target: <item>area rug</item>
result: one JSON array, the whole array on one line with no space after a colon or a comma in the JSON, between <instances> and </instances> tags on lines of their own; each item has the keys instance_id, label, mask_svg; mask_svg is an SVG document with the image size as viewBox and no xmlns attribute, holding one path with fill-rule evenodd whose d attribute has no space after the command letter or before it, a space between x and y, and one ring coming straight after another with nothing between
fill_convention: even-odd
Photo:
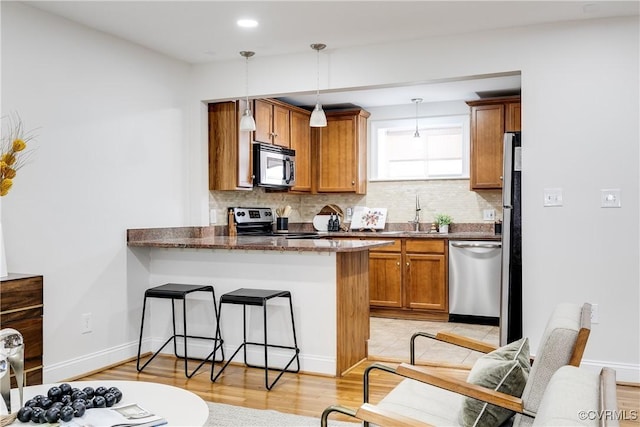
<instances>
[{"instance_id":1,"label":"area rug","mask_svg":"<svg viewBox=\"0 0 640 427\"><path fill-rule=\"evenodd\" d=\"M219 403L207 402L210 412L206 427L308 427L316 427L320 426L320 418L288 414L272 410L262 410L247 408ZM337 421L329 419L329 426L336 427L350 427L359 426L361 423L353 423Z\"/></svg>"}]
</instances>

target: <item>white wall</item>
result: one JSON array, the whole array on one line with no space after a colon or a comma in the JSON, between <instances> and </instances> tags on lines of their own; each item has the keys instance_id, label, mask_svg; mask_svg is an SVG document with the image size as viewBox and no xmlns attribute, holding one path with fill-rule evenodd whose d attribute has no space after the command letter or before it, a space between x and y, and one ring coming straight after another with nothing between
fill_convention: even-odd
<instances>
[{"instance_id":1,"label":"white wall","mask_svg":"<svg viewBox=\"0 0 640 427\"><path fill-rule=\"evenodd\" d=\"M44 345L45 381L57 380L130 357L130 344L137 342L142 293L149 283L127 283L127 251L124 234L127 228L184 224L187 210L187 116L185 112L189 66L101 33L81 27L18 3L2 2L2 113L19 112L27 128L37 128L37 150L32 161L19 171L12 190L2 201L2 221L7 251L9 271L44 274ZM93 334L80 334L82 313L92 313Z\"/></svg>"},{"instance_id":2,"label":"white wall","mask_svg":"<svg viewBox=\"0 0 640 427\"><path fill-rule=\"evenodd\" d=\"M524 321L525 334L531 337L534 353L550 312L557 303L566 301L599 303L600 323L594 326L585 355L585 364L614 366L620 379L640 382L639 257L639 149L639 38L638 21L636 17L536 26L334 51L330 46L322 56L323 89L335 90L353 87L371 86L518 71L522 72L522 121L524 153L523 191ZM251 90L252 96L275 95L314 89L312 54L273 58L260 57L259 53L251 60L252 73ZM243 96L239 59L229 63L195 67L195 102ZM622 209L600 209L600 188L621 188L623 197ZM560 208L542 208L543 189L549 187L562 187L566 203ZM199 149L206 150L206 138L202 136ZM207 222L205 209L197 220ZM201 179L202 191L206 191L206 181Z\"/></svg>"},{"instance_id":3,"label":"white wall","mask_svg":"<svg viewBox=\"0 0 640 427\"><path fill-rule=\"evenodd\" d=\"M50 373L45 379L59 379L64 374L78 374L132 351L139 323L140 292L147 284L127 283L127 268L143 271L145 262L135 261L124 245L125 228L208 223L206 116L202 101L243 96L242 59L212 66L188 66L18 4L2 2L2 112L19 111L28 126L39 126L39 149L35 160L20 172L10 195L2 199L2 216L10 270L45 274L45 361ZM335 89L521 71L524 157L524 237L525 334L532 338L534 352L549 312L560 301L593 302L600 305L600 323L594 326L584 359L589 363L614 366L621 380L640 382L638 184L639 96L639 35L637 17L512 29L334 51L329 47L322 57L323 87ZM259 57L252 59L252 95L277 95L315 89L315 59L311 53L284 57ZM599 209L599 188L622 188L623 209ZM563 187L566 205L561 208L542 208L542 192L545 187ZM80 313L93 312L94 333L80 336Z\"/></svg>"}]
</instances>

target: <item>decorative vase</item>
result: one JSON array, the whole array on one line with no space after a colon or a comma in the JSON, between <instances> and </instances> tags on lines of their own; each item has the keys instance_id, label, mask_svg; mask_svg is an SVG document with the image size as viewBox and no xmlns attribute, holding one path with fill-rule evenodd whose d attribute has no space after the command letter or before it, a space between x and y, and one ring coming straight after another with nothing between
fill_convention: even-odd
<instances>
[{"instance_id":1,"label":"decorative vase","mask_svg":"<svg viewBox=\"0 0 640 427\"><path fill-rule=\"evenodd\" d=\"M447 224L441 224L443 225L439 225L439 233L442 234L448 234L449 225Z\"/></svg>"}]
</instances>

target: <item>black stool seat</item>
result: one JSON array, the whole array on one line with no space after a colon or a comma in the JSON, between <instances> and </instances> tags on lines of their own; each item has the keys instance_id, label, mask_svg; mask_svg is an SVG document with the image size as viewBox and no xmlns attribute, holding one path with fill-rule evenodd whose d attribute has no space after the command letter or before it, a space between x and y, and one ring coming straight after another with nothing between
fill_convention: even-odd
<instances>
[{"instance_id":1,"label":"black stool seat","mask_svg":"<svg viewBox=\"0 0 640 427\"><path fill-rule=\"evenodd\" d=\"M223 342L220 331L217 325L219 319L214 288L210 285L196 285L170 283L147 289L144 296L137 360L137 370L142 371L164 348L169 342L173 341L175 356L184 360L184 369L186 378L190 378L210 359L214 362L217 349L221 350L222 360L224 360L224 351L222 346ZM147 298L171 299L172 317L173 335L167 339L163 345L140 367L141 346L142 342ZM196 336L187 334L187 314L186 305L187 295L196 292L210 292L212 296L214 315L214 320L216 323L216 333L215 337ZM188 371L188 363L187 344L188 338L214 341L213 351L190 373ZM175 307L175 300L182 300L183 304L183 334L178 334L176 330ZM184 345L184 355L178 355L176 337L183 337Z\"/></svg>"},{"instance_id":2,"label":"black stool seat","mask_svg":"<svg viewBox=\"0 0 640 427\"><path fill-rule=\"evenodd\" d=\"M272 388L285 372L297 373L300 369L299 355L300 349L298 348L296 335L291 293L288 291L242 288L225 294L220 297L220 307L218 311L218 316L221 317L222 304L238 304L243 305L243 341L220 370L214 378L214 364L212 364L211 379L214 383L240 350L244 348L244 362L246 366L256 368L262 368L265 372L265 385L268 391ZM279 297L288 298L291 320L294 345L288 346L268 343L267 334L267 301ZM253 342L247 341L247 335L246 324L247 320L246 311L247 306L263 306L263 334L264 342ZM283 369L270 367L268 361L268 348L277 348L290 350L294 350L294 354ZM247 345L259 346L264 348L264 365L249 364L247 361ZM270 384L269 379L269 370L280 372ZM288 369L295 360L297 368L293 369ZM218 317L218 329L221 321Z\"/></svg>"},{"instance_id":3,"label":"black stool seat","mask_svg":"<svg viewBox=\"0 0 640 427\"><path fill-rule=\"evenodd\" d=\"M243 288L224 294L221 298L221 303L243 304L260 306L264 305L266 300L278 297L286 297L291 298L291 295L289 291L274 290L252 289Z\"/></svg>"},{"instance_id":4,"label":"black stool seat","mask_svg":"<svg viewBox=\"0 0 640 427\"><path fill-rule=\"evenodd\" d=\"M214 292L213 286L209 285L193 285L169 283L167 284L158 286L145 290L145 297L163 298L180 299L184 299L186 295L192 292L203 291Z\"/></svg>"}]
</instances>

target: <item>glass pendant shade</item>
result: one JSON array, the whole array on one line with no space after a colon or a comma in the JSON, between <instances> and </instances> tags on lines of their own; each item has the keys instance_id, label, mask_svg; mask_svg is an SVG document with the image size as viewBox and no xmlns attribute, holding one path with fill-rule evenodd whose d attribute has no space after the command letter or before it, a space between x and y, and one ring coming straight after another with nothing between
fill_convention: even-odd
<instances>
[{"instance_id":1,"label":"glass pendant shade","mask_svg":"<svg viewBox=\"0 0 640 427\"><path fill-rule=\"evenodd\" d=\"M256 129L256 125L250 109L246 109L243 114L240 121L240 131L255 131Z\"/></svg>"},{"instance_id":2,"label":"glass pendant shade","mask_svg":"<svg viewBox=\"0 0 640 427\"><path fill-rule=\"evenodd\" d=\"M321 104L317 103L311 115L310 120L310 127L327 127L327 121L326 116L323 110Z\"/></svg>"}]
</instances>

